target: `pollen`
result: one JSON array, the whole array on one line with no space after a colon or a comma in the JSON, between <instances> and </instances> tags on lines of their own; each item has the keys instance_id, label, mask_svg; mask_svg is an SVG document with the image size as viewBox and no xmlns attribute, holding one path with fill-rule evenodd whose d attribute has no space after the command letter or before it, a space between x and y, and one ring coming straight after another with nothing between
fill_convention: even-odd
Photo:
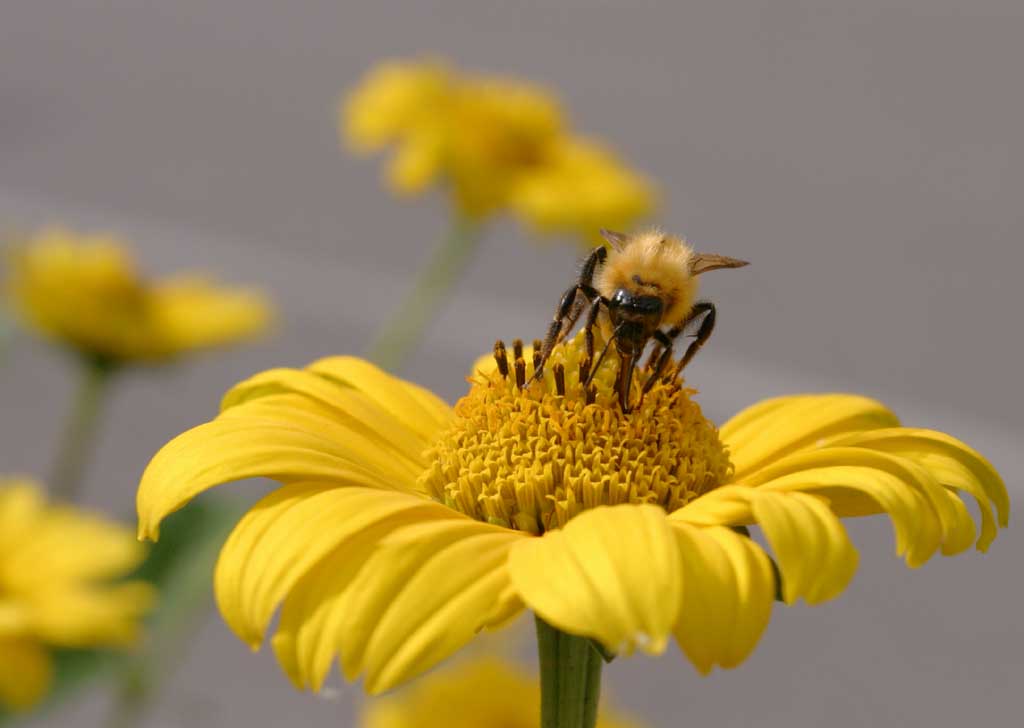
<instances>
[{"instance_id":1,"label":"pollen","mask_svg":"<svg viewBox=\"0 0 1024 728\"><path fill-rule=\"evenodd\" d=\"M554 349L541 379L532 381L539 356L517 341L509 352L500 341L495 347L493 362L478 366L470 379L471 389L456 405L454 423L440 436L426 456L431 465L420 478L420 485L432 498L476 519L536 534L561 527L587 508L624 503L655 503L670 512L726 481L732 467L715 425L706 418L679 376L666 376L640 396L649 372L641 369L634 379L631 401L637 403L628 414L621 411L615 389L618 358L611 351L587 385L590 366L582 334Z\"/></svg>"}]
</instances>

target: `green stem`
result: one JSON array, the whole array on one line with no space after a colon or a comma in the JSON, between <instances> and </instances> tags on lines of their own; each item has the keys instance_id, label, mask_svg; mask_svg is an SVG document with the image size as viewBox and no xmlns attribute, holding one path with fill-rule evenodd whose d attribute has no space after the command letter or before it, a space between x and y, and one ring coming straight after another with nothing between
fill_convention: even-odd
<instances>
[{"instance_id":1,"label":"green stem","mask_svg":"<svg viewBox=\"0 0 1024 728\"><path fill-rule=\"evenodd\" d=\"M460 216L455 222L446 240L423 271L419 275L413 288L398 309L378 333L369 348L367 357L385 369L394 370L402 365L420 342L426 327L432 320L469 262L478 245L480 228L476 221Z\"/></svg>"},{"instance_id":2,"label":"green stem","mask_svg":"<svg viewBox=\"0 0 1024 728\"><path fill-rule=\"evenodd\" d=\"M535 618L540 662L541 684L541 728L594 728L597 722L603 660L588 638L566 634L546 623L539 616Z\"/></svg>"},{"instance_id":3,"label":"green stem","mask_svg":"<svg viewBox=\"0 0 1024 728\"><path fill-rule=\"evenodd\" d=\"M97 432L97 424L114 367L110 361L100 359L82 358L81 363L81 378L72 408L63 433L50 482L51 492L55 498L69 502L76 502L91 455Z\"/></svg>"}]
</instances>

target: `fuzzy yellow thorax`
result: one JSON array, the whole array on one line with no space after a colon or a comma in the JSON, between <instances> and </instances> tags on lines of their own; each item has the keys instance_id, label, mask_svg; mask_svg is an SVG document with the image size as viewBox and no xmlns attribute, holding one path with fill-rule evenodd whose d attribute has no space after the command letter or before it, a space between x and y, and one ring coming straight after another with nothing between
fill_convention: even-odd
<instances>
[{"instance_id":1,"label":"fuzzy yellow thorax","mask_svg":"<svg viewBox=\"0 0 1024 728\"><path fill-rule=\"evenodd\" d=\"M609 253L607 261L597 274L595 284L599 292L607 298L612 298L617 290L624 289L638 295L656 296L664 302L663 323L675 324L683 320L690 311L697 296L698 280L691 272L690 266L693 250L687 242L679 237L667 235L657 228L635 234L621 250L613 250Z\"/></svg>"},{"instance_id":2,"label":"fuzzy yellow thorax","mask_svg":"<svg viewBox=\"0 0 1024 728\"><path fill-rule=\"evenodd\" d=\"M532 352L516 347L510 363L502 346L496 350L495 364L476 367L469 392L455 407L456 418L426 455L432 466L420 477L420 485L435 499L474 518L533 533L561 527L585 509L621 503L652 503L670 512L725 481L732 467L716 429L679 379L657 382L628 415L619 408L615 387L616 357L611 353L586 389L580 383L586 379L586 356L581 335L553 350L543 379L522 387L533 375ZM634 384L633 401L639 401L642 378Z\"/></svg>"}]
</instances>

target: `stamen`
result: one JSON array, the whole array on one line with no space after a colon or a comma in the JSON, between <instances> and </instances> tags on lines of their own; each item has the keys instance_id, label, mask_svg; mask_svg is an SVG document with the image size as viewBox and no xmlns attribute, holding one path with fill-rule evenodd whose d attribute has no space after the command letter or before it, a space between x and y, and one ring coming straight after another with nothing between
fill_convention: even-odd
<instances>
[{"instance_id":1,"label":"stamen","mask_svg":"<svg viewBox=\"0 0 1024 728\"><path fill-rule=\"evenodd\" d=\"M542 350L543 344L540 339L534 339L532 343L533 350L536 352Z\"/></svg>"},{"instance_id":2,"label":"stamen","mask_svg":"<svg viewBox=\"0 0 1024 728\"><path fill-rule=\"evenodd\" d=\"M521 390L525 386L526 376L526 364L524 359L520 356L514 362L516 383ZM520 353L521 351L521 341L520 343Z\"/></svg>"},{"instance_id":3,"label":"stamen","mask_svg":"<svg viewBox=\"0 0 1024 728\"><path fill-rule=\"evenodd\" d=\"M509 368L506 349L502 340L497 340L494 346L493 354L498 368L498 370L502 377L507 379L509 372Z\"/></svg>"},{"instance_id":4,"label":"stamen","mask_svg":"<svg viewBox=\"0 0 1024 728\"><path fill-rule=\"evenodd\" d=\"M519 360L523 355L523 344L522 340L517 338L513 340L513 345L514 359Z\"/></svg>"},{"instance_id":5,"label":"stamen","mask_svg":"<svg viewBox=\"0 0 1024 728\"><path fill-rule=\"evenodd\" d=\"M535 348L533 352L533 369L536 373L540 368L542 360L542 353L539 348Z\"/></svg>"},{"instance_id":6,"label":"stamen","mask_svg":"<svg viewBox=\"0 0 1024 728\"><path fill-rule=\"evenodd\" d=\"M565 396L566 391L565 386L565 372L564 365L560 362L553 365L553 371L556 390L556 394L559 396Z\"/></svg>"},{"instance_id":7,"label":"stamen","mask_svg":"<svg viewBox=\"0 0 1024 728\"><path fill-rule=\"evenodd\" d=\"M585 404L594 404L596 397L597 391L595 386L591 385L586 387L585 392Z\"/></svg>"}]
</instances>

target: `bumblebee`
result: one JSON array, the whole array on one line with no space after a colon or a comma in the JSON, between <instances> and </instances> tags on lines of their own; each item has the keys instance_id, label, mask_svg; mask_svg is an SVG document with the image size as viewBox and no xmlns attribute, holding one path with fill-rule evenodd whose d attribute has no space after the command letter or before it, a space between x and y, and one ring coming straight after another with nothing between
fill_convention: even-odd
<instances>
[{"instance_id":1,"label":"bumblebee","mask_svg":"<svg viewBox=\"0 0 1024 728\"><path fill-rule=\"evenodd\" d=\"M587 386L614 341L621 362L616 387L621 409L630 412L629 397L633 374L647 344L653 339L656 344L647 363L649 374L642 390L642 397L662 375L672 357L674 340L690 327L697 326L694 337L673 372L673 377L680 373L710 337L715 325L716 307L707 300L696 300L698 275L714 269L744 267L749 262L720 255L695 252L686 241L655 229L631 235L605 230L600 233L610 247L599 246L586 258L577 282L563 293L542 346L533 379L540 379L552 349L569 334L586 308L587 314L584 325L589 373L583 385ZM595 363L593 327L600 322L608 333L606 343Z\"/></svg>"}]
</instances>

